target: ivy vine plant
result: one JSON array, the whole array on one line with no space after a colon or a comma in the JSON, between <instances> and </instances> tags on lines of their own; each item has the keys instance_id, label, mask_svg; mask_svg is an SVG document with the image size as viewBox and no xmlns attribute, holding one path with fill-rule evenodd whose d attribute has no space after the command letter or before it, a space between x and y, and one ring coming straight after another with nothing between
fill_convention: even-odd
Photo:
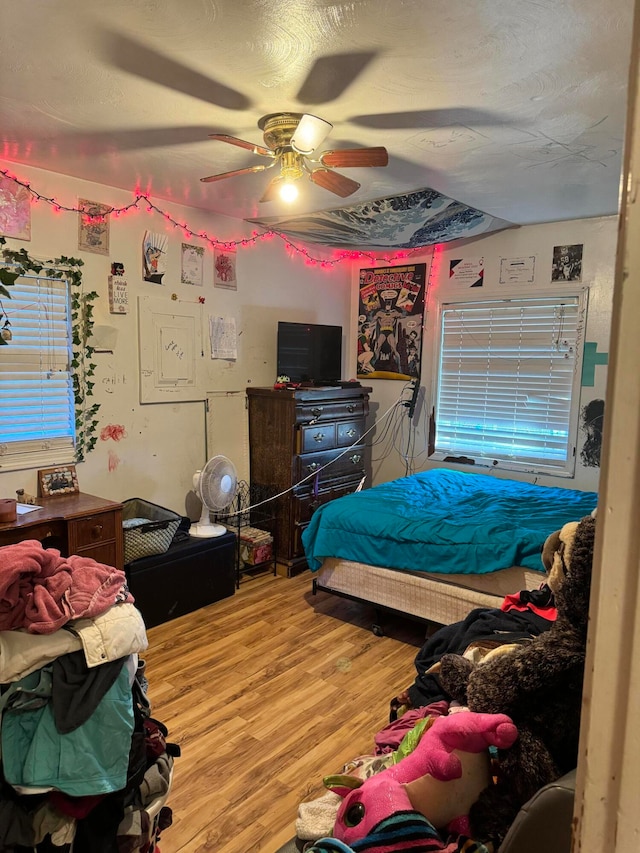
<instances>
[{"instance_id":1,"label":"ivy vine plant","mask_svg":"<svg viewBox=\"0 0 640 853\"><path fill-rule=\"evenodd\" d=\"M97 403L90 404L88 399L92 396L95 383L93 379L96 367L92 360L94 349L89 343L94 323L93 316L93 304L98 295L95 291L83 292L81 267L85 264L81 259L63 256L45 261L34 260L24 248L14 251L6 248L6 239L0 236L0 249L6 266L0 266L0 295L10 299L10 288L20 276L28 273L43 274L48 277L67 280L70 286L72 333L72 360L70 364L75 406L75 425L76 431L75 460L81 462L97 443L96 431L98 423L96 416L101 406ZM0 301L0 345L8 345L12 338L10 330L11 323L4 307Z\"/></svg>"}]
</instances>

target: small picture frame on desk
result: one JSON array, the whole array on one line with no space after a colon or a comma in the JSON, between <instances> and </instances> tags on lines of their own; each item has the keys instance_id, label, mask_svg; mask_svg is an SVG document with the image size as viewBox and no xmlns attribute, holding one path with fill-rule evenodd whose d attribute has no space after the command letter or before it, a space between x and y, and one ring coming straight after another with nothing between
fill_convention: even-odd
<instances>
[{"instance_id":1,"label":"small picture frame on desk","mask_svg":"<svg viewBox=\"0 0 640 853\"><path fill-rule=\"evenodd\" d=\"M79 487L75 465L71 464L67 464L38 470L38 497L50 497L60 495L67 495L79 492Z\"/></svg>"}]
</instances>

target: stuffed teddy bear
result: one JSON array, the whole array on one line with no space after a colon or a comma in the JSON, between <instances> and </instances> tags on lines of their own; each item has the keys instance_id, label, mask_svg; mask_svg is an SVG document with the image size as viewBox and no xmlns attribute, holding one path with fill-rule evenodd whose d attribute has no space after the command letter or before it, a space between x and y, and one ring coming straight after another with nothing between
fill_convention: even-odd
<instances>
[{"instance_id":1,"label":"stuffed teddy bear","mask_svg":"<svg viewBox=\"0 0 640 853\"><path fill-rule=\"evenodd\" d=\"M344 797L337 814L333 834L340 841L371 853L396 849L392 845L401 843L407 830L415 840L416 833L425 845L419 849L444 850L446 845L436 830L445 828L448 833L468 834L467 810L491 779L489 747L508 748L517 738L517 729L505 714L477 714L465 710L446 716L435 716L413 751L397 763L363 781L351 776L331 776L324 779L325 786Z\"/></svg>"},{"instance_id":2,"label":"stuffed teddy bear","mask_svg":"<svg viewBox=\"0 0 640 853\"><path fill-rule=\"evenodd\" d=\"M446 692L474 712L508 714L518 728L518 737L513 745L498 752L497 782L486 787L469 810L471 837L482 842L491 841L498 847L522 805L542 787L575 767L577 760L595 525L595 518L589 517L567 524L548 538L545 550L550 565L548 583L554 594L558 616L551 628L525 645L511 648L508 653L490 657L475 666L462 656L446 654L434 668Z\"/></svg>"}]
</instances>

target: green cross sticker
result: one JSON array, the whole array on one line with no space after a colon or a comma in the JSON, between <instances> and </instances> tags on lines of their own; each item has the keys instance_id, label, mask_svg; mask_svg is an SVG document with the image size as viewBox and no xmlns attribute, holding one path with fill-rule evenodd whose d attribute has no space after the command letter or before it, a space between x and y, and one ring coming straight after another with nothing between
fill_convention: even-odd
<instances>
[{"instance_id":1,"label":"green cross sticker","mask_svg":"<svg viewBox=\"0 0 640 853\"><path fill-rule=\"evenodd\" d=\"M581 384L584 387L593 387L595 383L595 367L598 365L608 365L608 353L597 353L598 344L595 342L585 342L583 356Z\"/></svg>"}]
</instances>

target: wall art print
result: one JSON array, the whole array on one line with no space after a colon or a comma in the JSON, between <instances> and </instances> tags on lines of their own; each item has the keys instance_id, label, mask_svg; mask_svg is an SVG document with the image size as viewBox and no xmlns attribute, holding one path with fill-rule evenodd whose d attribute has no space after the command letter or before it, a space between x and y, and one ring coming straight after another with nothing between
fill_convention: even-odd
<instances>
[{"instance_id":1,"label":"wall art print","mask_svg":"<svg viewBox=\"0 0 640 853\"><path fill-rule=\"evenodd\" d=\"M481 256L477 258L469 258L453 259L449 261L449 281L453 283L472 288L482 287L484 282L484 260Z\"/></svg>"},{"instance_id":2,"label":"wall art print","mask_svg":"<svg viewBox=\"0 0 640 853\"><path fill-rule=\"evenodd\" d=\"M400 195L360 202L346 207L289 217L272 217L248 221L308 242L315 242L330 246L360 248L415 248L465 238L469 238L512 227L512 223L470 207L429 188L424 188Z\"/></svg>"},{"instance_id":3,"label":"wall art print","mask_svg":"<svg viewBox=\"0 0 640 853\"><path fill-rule=\"evenodd\" d=\"M552 281L582 281L582 273L583 244L576 244L572 245L555 246L553 250L552 273Z\"/></svg>"},{"instance_id":4,"label":"wall art print","mask_svg":"<svg viewBox=\"0 0 640 853\"><path fill-rule=\"evenodd\" d=\"M215 248L214 253L214 286L231 290L237 290L236 263L236 251L232 250Z\"/></svg>"},{"instance_id":5,"label":"wall art print","mask_svg":"<svg viewBox=\"0 0 640 853\"><path fill-rule=\"evenodd\" d=\"M0 235L26 241L31 241L31 195L27 187L24 187L3 175L0 175Z\"/></svg>"},{"instance_id":6,"label":"wall art print","mask_svg":"<svg viewBox=\"0 0 640 853\"><path fill-rule=\"evenodd\" d=\"M109 215L112 209L110 206L84 199L78 199L78 206L81 210L78 214L78 249L104 255L109 255L109 240L110 222Z\"/></svg>"},{"instance_id":7,"label":"wall art print","mask_svg":"<svg viewBox=\"0 0 640 853\"><path fill-rule=\"evenodd\" d=\"M143 279L146 281L159 284L163 284L163 278L166 272L168 240L167 235L146 231L143 238L142 257L142 269Z\"/></svg>"},{"instance_id":8,"label":"wall art print","mask_svg":"<svg viewBox=\"0 0 640 853\"><path fill-rule=\"evenodd\" d=\"M605 404L603 399L593 399L582 408L580 419L580 428L584 438L584 443L580 452L581 463L586 467L600 467L603 434L604 412Z\"/></svg>"},{"instance_id":9,"label":"wall art print","mask_svg":"<svg viewBox=\"0 0 640 853\"><path fill-rule=\"evenodd\" d=\"M203 271L204 251L203 247L185 243L181 243L181 283L203 287Z\"/></svg>"},{"instance_id":10,"label":"wall art print","mask_svg":"<svg viewBox=\"0 0 640 853\"><path fill-rule=\"evenodd\" d=\"M376 378L407 380L420 377L426 267L425 263L393 267L361 269L359 273L358 348L357 361L357 377L361 379Z\"/></svg>"}]
</instances>

